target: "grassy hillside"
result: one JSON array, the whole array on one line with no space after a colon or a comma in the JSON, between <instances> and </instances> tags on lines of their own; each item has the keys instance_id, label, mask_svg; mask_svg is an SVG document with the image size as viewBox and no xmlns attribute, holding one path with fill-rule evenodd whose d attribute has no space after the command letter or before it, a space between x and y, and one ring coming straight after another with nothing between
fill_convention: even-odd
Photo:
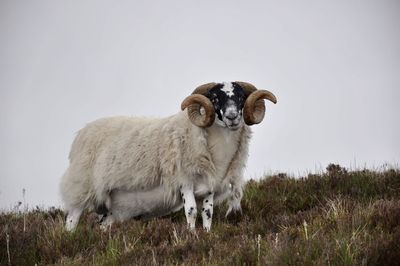
<instances>
[{"instance_id":1,"label":"grassy hillside","mask_svg":"<svg viewBox=\"0 0 400 266\"><path fill-rule=\"evenodd\" d=\"M348 171L336 165L329 165L326 173L299 179L292 179L283 174L267 177L259 182L250 181L247 185L242 203L243 214L224 219L225 207L216 208L211 234L201 230L201 220L198 220L196 233L188 232L182 211L171 217L146 221L131 221L115 225L107 232L101 232L96 222L96 216L92 214L84 214L76 233L70 234L63 230L64 213L59 210L33 210L25 215L26 228L24 233L24 215L13 213L0 215L0 265L7 265L10 257L11 265L58 264L68 265L153 264L188 264L305 265L395 265L400 263L400 170L388 170L383 172L359 171Z\"/></svg>"}]
</instances>

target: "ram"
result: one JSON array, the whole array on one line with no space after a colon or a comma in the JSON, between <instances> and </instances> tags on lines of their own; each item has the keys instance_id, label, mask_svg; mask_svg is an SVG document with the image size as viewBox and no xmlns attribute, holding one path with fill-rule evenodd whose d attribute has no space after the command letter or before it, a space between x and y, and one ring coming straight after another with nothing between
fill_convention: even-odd
<instances>
[{"instance_id":1,"label":"ram","mask_svg":"<svg viewBox=\"0 0 400 266\"><path fill-rule=\"evenodd\" d=\"M116 220L121 221L134 217L150 217L161 216L184 208L189 228L194 228L197 214L197 203L202 203L203 228L210 230L214 204L218 204L227 200L229 205L228 212L240 210L240 201L242 197L243 173L248 155L248 147L251 134L250 125L259 123L263 120L265 112L264 98L277 103L276 97L270 91L260 90L247 82L228 82L224 83L208 83L200 86L180 104L182 111L169 117L162 118L114 117L96 120L79 131L72 145L69 157L70 164L62 178L60 186L61 195L68 213L66 223L67 230L74 230L84 209L88 208L104 214L104 223L109 224Z\"/></svg>"}]
</instances>

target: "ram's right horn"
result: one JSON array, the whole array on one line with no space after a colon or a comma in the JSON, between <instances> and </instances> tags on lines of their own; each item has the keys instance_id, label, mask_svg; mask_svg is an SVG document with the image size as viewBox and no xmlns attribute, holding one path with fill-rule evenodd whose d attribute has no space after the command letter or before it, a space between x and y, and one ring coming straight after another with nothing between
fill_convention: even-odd
<instances>
[{"instance_id":1,"label":"ram's right horn","mask_svg":"<svg viewBox=\"0 0 400 266\"><path fill-rule=\"evenodd\" d=\"M213 105L209 99L205 96L211 88L217 84L215 83L207 83L196 88L191 95L184 99L181 105L181 110L187 109L188 114L189 118L194 125L201 127L207 127L211 126L214 122L215 118L215 114ZM204 108L204 114L201 113L201 108Z\"/></svg>"},{"instance_id":2,"label":"ram's right horn","mask_svg":"<svg viewBox=\"0 0 400 266\"><path fill-rule=\"evenodd\" d=\"M265 104L263 100L266 99L276 104L277 100L274 94L269 91L265 90L259 90L253 85L249 83L243 82L235 82L243 88L247 97L244 107L243 112L243 116L244 120L247 125L251 125L260 123L263 119L265 115Z\"/></svg>"}]
</instances>

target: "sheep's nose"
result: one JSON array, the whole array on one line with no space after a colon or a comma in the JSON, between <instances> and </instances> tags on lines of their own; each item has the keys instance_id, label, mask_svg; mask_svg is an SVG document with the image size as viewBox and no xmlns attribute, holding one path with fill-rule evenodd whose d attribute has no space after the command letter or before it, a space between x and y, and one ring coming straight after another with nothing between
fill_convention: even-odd
<instances>
[{"instance_id":1,"label":"sheep's nose","mask_svg":"<svg viewBox=\"0 0 400 266\"><path fill-rule=\"evenodd\" d=\"M227 118L230 120L233 120L237 118L238 117L238 113L236 112L231 112L227 114L226 117Z\"/></svg>"}]
</instances>

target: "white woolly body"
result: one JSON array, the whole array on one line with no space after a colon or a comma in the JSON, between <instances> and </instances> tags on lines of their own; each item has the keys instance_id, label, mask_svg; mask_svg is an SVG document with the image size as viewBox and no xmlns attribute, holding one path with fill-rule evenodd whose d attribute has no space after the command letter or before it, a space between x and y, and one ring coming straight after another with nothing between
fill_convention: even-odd
<instances>
[{"instance_id":1,"label":"white woolly body","mask_svg":"<svg viewBox=\"0 0 400 266\"><path fill-rule=\"evenodd\" d=\"M111 196L113 214L119 221L136 216L159 216L178 210L182 207L182 200L179 194L179 188L183 186L193 186L196 198L211 192L215 193L215 205L221 202L231 195L232 201L231 207L239 209L243 183L242 174L248 156L248 144L251 132L249 127L245 125L234 131L215 125L205 129L193 125L188 118L186 112L180 112L173 116L159 119L151 118L117 117L99 119L89 124L79 132L72 145L70 156L70 165L63 177L61 183L61 194L67 210L91 208L109 201Z\"/></svg>"}]
</instances>

